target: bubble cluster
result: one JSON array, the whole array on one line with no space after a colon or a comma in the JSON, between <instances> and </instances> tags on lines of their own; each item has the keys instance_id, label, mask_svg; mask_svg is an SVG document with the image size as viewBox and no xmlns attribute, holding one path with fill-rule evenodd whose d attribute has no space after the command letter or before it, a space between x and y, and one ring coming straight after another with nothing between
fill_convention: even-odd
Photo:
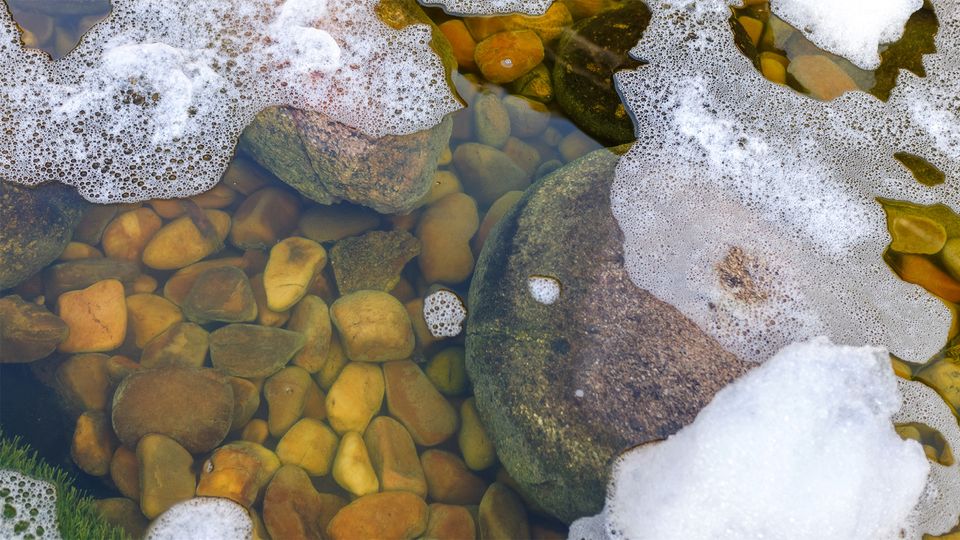
<instances>
[{"instance_id":1,"label":"bubble cluster","mask_svg":"<svg viewBox=\"0 0 960 540\"><path fill-rule=\"evenodd\" d=\"M883 263L882 254L889 240L884 213L876 198L906 199L923 204L940 202L960 208L960 65L944 54L925 56L926 79L902 71L888 103L858 91L829 102L818 101L766 81L734 45L729 26L729 4L722 0L685 1L656 6L649 28L632 54L649 64L617 75L615 80L635 121L638 143L620 160L611 195L612 209L624 233L625 264L634 283L681 310L730 350L745 359L761 361L791 342L823 334L843 344L877 343L910 360L925 360L942 347L950 324L950 313L946 306L917 286L903 282ZM934 2L941 23L936 50L949 52L960 46L960 3ZM892 156L901 150L924 157L947 174L947 181L937 186L922 186Z\"/></svg>"},{"instance_id":2,"label":"bubble cluster","mask_svg":"<svg viewBox=\"0 0 960 540\"><path fill-rule=\"evenodd\" d=\"M249 539L253 538L253 524L249 514L242 506L228 499L212 497L198 497L175 504L154 520L145 534L145 540L176 540L189 538L200 539Z\"/></svg>"},{"instance_id":3,"label":"bubble cluster","mask_svg":"<svg viewBox=\"0 0 960 540\"><path fill-rule=\"evenodd\" d=\"M0 538L14 540L32 538L38 540L60 538L56 509L57 494L55 485L11 470L0 470L0 534Z\"/></svg>"},{"instance_id":4,"label":"bubble cluster","mask_svg":"<svg viewBox=\"0 0 960 540\"><path fill-rule=\"evenodd\" d=\"M952 465L947 466L931 461L929 477L919 503L914 512L910 528L915 530L914 537L921 530L935 534L940 534L950 530L957 524L957 519L960 514L960 465L956 460ZM899 423L917 422L922 423L938 431L944 438L955 454L960 450L960 427L956 418L944 401L934 390L920 382L898 379L898 388L902 398L902 407L893 417L893 421Z\"/></svg>"},{"instance_id":5,"label":"bubble cluster","mask_svg":"<svg viewBox=\"0 0 960 540\"><path fill-rule=\"evenodd\" d=\"M555 278L549 276L535 275L530 275L527 282L528 291L533 299L541 304L550 305L556 302L559 298L562 291L562 287L560 281Z\"/></svg>"},{"instance_id":6,"label":"bubble cluster","mask_svg":"<svg viewBox=\"0 0 960 540\"><path fill-rule=\"evenodd\" d=\"M515 13L530 15L542 15L554 0L420 0L423 5L440 7L447 13L458 15L489 15Z\"/></svg>"},{"instance_id":7,"label":"bubble cluster","mask_svg":"<svg viewBox=\"0 0 960 540\"><path fill-rule=\"evenodd\" d=\"M30 186L53 180L76 186L85 198L99 203L188 196L207 190L220 180L242 129L266 106L287 105L318 111L374 136L408 133L431 127L460 106L445 83L443 64L429 46L431 30L423 24L395 30L380 21L374 11L377 0L329 2L322 0L217 0L210 2L134 0L115 0L112 14L86 34L74 51L54 63L42 52L22 48L17 27L6 10L0 12L0 177Z\"/></svg>"},{"instance_id":8,"label":"bubble cluster","mask_svg":"<svg viewBox=\"0 0 960 540\"><path fill-rule=\"evenodd\" d=\"M423 314L427 327L432 335L437 338L455 337L461 333L463 328L463 323L467 315L467 309L461 298L453 291L446 289L439 289L425 296L423 306Z\"/></svg>"},{"instance_id":9,"label":"bubble cluster","mask_svg":"<svg viewBox=\"0 0 960 540\"><path fill-rule=\"evenodd\" d=\"M593 519L573 524L571 537L662 540L694 538L735 539L785 537L800 540L918 540L923 532L939 534L949 529L921 514L917 503L922 499L931 466L918 442L899 438L890 419L901 407L901 400L886 349L838 346L823 337L791 345L716 394L692 424L662 442L645 445L627 452L616 463L604 513ZM906 396L904 408L938 406L924 397L922 404ZM947 505L939 511L952 513L953 524L958 514Z\"/></svg>"}]
</instances>

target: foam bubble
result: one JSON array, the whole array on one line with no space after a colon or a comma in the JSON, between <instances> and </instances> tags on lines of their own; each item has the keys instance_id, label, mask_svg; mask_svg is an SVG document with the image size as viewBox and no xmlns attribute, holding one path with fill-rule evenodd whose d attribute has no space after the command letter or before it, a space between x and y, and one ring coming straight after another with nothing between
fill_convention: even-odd
<instances>
[{"instance_id":1,"label":"foam bubble","mask_svg":"<svg viewBox=\"0 0 960 540\"><path fill-rule=\"evenodd\" d=\"M562 290L561 283L555 278L547 276L531 275L528 279L527 284L529 293L534 300L545 305L550 305L556 302L560 297Z\"/></svg>"},{"instance_id":2,"label":"foam bubble","mask_svg":"<svg viewBox=\"0 0 960 540\"><path fill-rule=\"evenodd\" d=\"M6 10L0 10L0 123L0 173L5 179L29 185L55 180L76 186L85 198L99 203L189 196L207 190L221 178L241 130L265 107L282 104L319 111L374 136L408 133L431 127L460 106L445 83L443 64L429 46L430 29L422 24L394 30L380 21L374 11L377 0L330 2L323 0L215 0L211 2L134 0L116 0L110 17L93 28L70 54L54 63L42 52L22 48L16 26Z\"/></svg>"},{"instance_id":3,"label":"foam bubble","mask_svg":"<svg viewBox=\"0 0 960 540\"><path fill-rule=\"evenodd\" d=\"M638 142L619 162L611 194L612 209L624 234L625 263L633 282L681 310L731 351L748 360L761 361L789 343L822 334L844 344L878 343L905 359L924 360L937 352L945 340L952 317L946 306L917 286L903 282L881 261L888 239L884 214L876 197L960 206L960 119L956 97L960 92L960 65L942 54L925 56L928 78L902 72L887 104L858 91L829 102L817 101L765 80L736 48L729 27L729 5L721 0L673 2L654 11L650 26L632 53L649 65L616 74L617 85L635 119ZM935 187L922 186L892 156L900 150L922 156L946 173L949 180ZM935 2L941 24L936 50L949 51L960 45L960 3Z\"/></svg>"},{"instance_id":4,"label":"foam bubble","mask_svg":"<svg viewBox=\"0 0 960 540\"><path fill-rule=\"evenodd\" d=\"M231 539L252 539L254 530L252 521L246 510L238 504L228 499L212 497L198 497L175 504L153 521L145 535L145 540L176 540L189 538L198 540Z\"/></svg>"},{"instance_id":5,"label":"foam bubble","mask_svg":"<svg viewBox=\"0 0 960 540\"><path fill-rule=\"evenodd\" d=\"M896 434L890 419L902 406L886 351L880 348L837 346L822 338L789 346L718 393L691 424L663 442L641 446L625 454L616 465L604 514L576 525L571 531L585 535L605 532L588 538L672 539L701 538L734 539L783 537L785 529L796 540L876 540L920 537L916 508L924 491L930 466L919 443L902 439Z\"/></svg>"},{"instance_id":6,"label":"foam bubble","mask_svg":"<svg viewBox=\"0 0 960 540\"><path fill-rule=\"evenodd\" d=\"M433 336L439 338L455 337L461 333L463 328L463 323L467 316L467 309L461 298L453 291L446 289L439 289L425 296L423 306L423 315L428 329Z\"/></svg>"},{"instance_id":7,"label":"foam bubble","mask_svg":"<svg viewBox=\"0 0 960 540\"><path fill-rule=\"evenodd\" d=\"M458 15L490 15L514 13L519 13L529 15L542 15L553 2L553 0L419 0L423 5L440 7L447 13Z\"/></svg>"},{"instance_id":8,"label":"foam bubble","mask_svg":"<svg viewBox=\"0 0 960 540\"><path fill-rule=\"evenodd\" d=\"M39 540L60 538L56 508L57 494L55 486L51 483L31 477L16 471L8 470L0 470L0 526L0 538L12 540L31 538Z\"/></svg>"},{"instance_id":9,"label":"foam bubble","mask_svg":"<svg viewBox=\"0 0 960 540\"><path fill-rule=\"evenodd\" d=\"M811 41L819 47L846 58L863 69L875 69L880 66L879 45L896 41L902 36L905 25L911 14L922 7L924 0L836 0L829 2L818 0L770 0L771 11L798 29Z\"/></svg>"}]
</instances>

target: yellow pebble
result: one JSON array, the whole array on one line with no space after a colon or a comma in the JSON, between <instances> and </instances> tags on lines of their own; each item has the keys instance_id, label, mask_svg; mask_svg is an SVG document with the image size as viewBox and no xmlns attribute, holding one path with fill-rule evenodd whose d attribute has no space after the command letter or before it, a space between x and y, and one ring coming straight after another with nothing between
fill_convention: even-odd
<instances>
[{"instance_id":1,"label":"yellow pebble","mask_svg":"<svg viewBox=\"0 0 960 540\"><path fill-rule=\"evenodd\" d=\"M475 404L475 400L472 396L461 404L461 425L458 437L459 446L465 462L470 469L477 471L487 469L496 462L496 455L494 447L481 422Z\"/></svg>"},{"instance_id":2,"label":"yellow pebble","mask_svg":"<svg viewBox=\"0 0 960 540\"><path fill-rule=\"evenodd\" d=\"M312 476L322 476L328 474L334 461L335 455L338 445L338 437L329 427L322 422L309 418L305 418L300 420L285 433L277 445L277 454L281 462L285 465L296 465L300 467Z\"/></svg>"},{"instance_id":3,"label":"yellow pebble","mask_svg":"<svg viewBox=\"0 0 960 540\"><path fill-rule=\"evenodd\" d=\"M338 485L357 497L372 493L376 493L379 489L379 482L373 467L367 450L363 440L359 433L351 431L347 433L342 437L333 465L333 476Z\"/></svg>"},{"instance_id":4,"label":"yellow pebble","mask_svg":"<svg viewBox=\"0 0 960 540\"><path fill-rule=\"evenodd\" d=\"M284 311L293 307L306 293L308 288L316 276L325 265L327 260L326 250L317 242L301 237L289 237L272 246L263 276L263 280L268 306L272 311Z\"/></svg>"},{"instance_id":5,"label":"yellow pebble","mask_svg":"<svg viewBox=\"0 0 960 540\"><path fill-rule=\"evenodd\" d=\"M126 303L129 320L129 328L133 333L136 346L141 349L150 341L175 324L183 320L183 316L179 307L161 296L144 292L143 294L134 294L126 298Z\"/></svg>"},{"instance_id":6,"label":"yellow pebble","mask_svg":"<svg viewBox=\"0 0 960 540\"><path fill-rule=\"evenodd\" d=\"M230 229L231 217L224 212L217 210L206 210L204 213L214 229L215 239L205 237L193 222L189 216L180 217L164 226L156 233L146 245L143 252L143 262L149 267L161 270L169 270L182 268L198 261L209 255L219 248Z\"/></svg>"},{"instance_id":7,"label":"yellow pebble","mask_svg":"<svg viewBox=\"0 0 960 540\"><path fill-rule=\"evenodd\" d=\"M345 366L327 394L326 406L329 423L335 431L342 434L351 431L363 432L372 418L380 410L385 390L383 375L379 365L365 362L351 362Z\"/></svg>"}]
</instances>

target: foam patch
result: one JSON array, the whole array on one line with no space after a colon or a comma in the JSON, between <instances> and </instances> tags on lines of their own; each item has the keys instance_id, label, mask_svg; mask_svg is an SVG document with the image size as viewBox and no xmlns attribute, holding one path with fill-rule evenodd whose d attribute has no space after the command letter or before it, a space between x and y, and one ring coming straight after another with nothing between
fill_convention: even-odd
<instances>
[{"instance_id":1,"label":"foam patch","mask_svg":"<svg viewBox=\"0 0 960 540\"><path fill-rule=\"evenodd\" d=\"M423 314L427 327L432 335L437 338L455 337L462 332L463 324L467 316L467 310L461 298L453 291L446 289L440 289L429 294L424 298L423 309Z\"/></svg>"},{"instance_id":2,"label":"foam patch","mask_svg":"<svg viewBox=\"0 0 960 540\"><path fill-rule=\"evenodd\" d=\"M730 539L783 537L785 526L792 540L872 540L919 539L922 532L943 532L917 512L931 468L918 442L899 438L890 419L901 407L901 400L886 351L880 348L835 346L823 337L808 342L791 345L719 392L691 424L663 442L644 445L625 454L616 465L603 515L574 524L571 537L644 540L703 538ZM907 402L926 406L933 402Z\"/></svg>"},{"instance_id":3,"label":"foam patch","mask_svg":"<svg viewBox=\"0 0 960 540\"><path fill-rule=\"evenodd\" d=\"M464 16L473 15L490 15L516 13L531 15L542 15L554 0L419 0L422 5L441 7L447 13Z\"/></svg>"},{"instance_id":4,"label":"foam patch","mask_svg":"<svg viewBox=\"0 0 960 540\"><path fill-rule=\"evenodd\" d=\"M254 530L252 521L246 510L240 505L228 499L211 497L198 497L175 504L153 521L145 535L145 540L216 539L252 539Z\"/></svg>"},{"instance_id":5,"label":"foam patch","mask_svg":"<svg viewBox=\"0 0 960 540\"><path fill-rule=\"evenodd\" d=\"M922 362L938 351L945 341L951 318L948 308L919 287L902 282L881 260L889 238L877 196L926 204L942 202L960 210L960 65L946 54L926 55L927 78L902 72L887 104L858 91L829 102L817 101L765 80L735 46L729 27L729 5L722 0L680 1L655 9L650 26L632 54L650 64L615 76L617 85L635 119L638 142L619 162L611 196L612 209L624 234L625 263L633 282L679 309L731 351L748 360L761 361L789 343L823 334L842 344L880 343L901 357ZM946 173L948 181L932 188L919 184L892 156L900 150L922 156ZM941 25L936 44L940 52L960 47L960 3L934 2Z\"/></svg>"},{"instance_id":6,"label":"foam patch","mask_svg":"<svg viewBox=\"0 0 960 540\"><path fill-rule=\"evenodd\" d=\"M863 69L876 69L880 64L879 49L880 45L894 42L902 36L906 22L913 13L922 7L924 0L836 0L828 2L821 0L770 0L771 11L799 30L812 42L821 48L846 58Z\"/></svg>"},{"instance_id":7,"label":"foam patch","mask_svg":"<svg viewBox=\"0 0 960 540\"><path fill-rule=\"evenodd\" d=\"M430 30L423 24L395 30L382 23L373 11L377 0L330 2L323 0L215 0L210 2L135 0L115 0L111 17L94 27L68 56L54 63L42 52L22 48L17 28L6 10L0 10L0 146L0 177L30 186L54 179L76 187L85 198L97 202L129 202L155 198L183 197L203 192L220 180L242 129L266 106L287 105L319 111L374 136L408 133L431 127L460 106L445 83L443 65L429 46Z\"/></svg>"},{"instance_id":8,"label":"foam patch","mask_svg":"<svg viewBox=\"0 0 960 540\"><path fill-rule=\"evenodd\" d=\"M12 540L31 538L38 540L55 539L59 540L60 536L56 511L57 492L53 484L10 470L0 470L0 533L0 538Z\"/></svg>"},{"instance_id":9,"label":"foam patch","mask_svg":"<svg viewBox=\"0 0 960 540\"><path fill-rule=\"evenodd\" d=\"M556 302L560 297L562 290L561 283L555 278L549 276L531 275L528 279L527 283L528 291L532 298L541 304L550 305Z\"/></svg>"}]
</instances>

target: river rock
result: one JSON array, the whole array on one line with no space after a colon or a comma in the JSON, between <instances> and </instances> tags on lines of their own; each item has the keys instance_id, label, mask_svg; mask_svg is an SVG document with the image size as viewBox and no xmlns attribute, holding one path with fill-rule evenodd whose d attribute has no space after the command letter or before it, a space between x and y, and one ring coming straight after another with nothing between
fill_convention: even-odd
<instances>
[{"instance_id":1,"label":"river rock","mask_svg":"<svg viewBox=\"0 0 960 540\"><path fill-rule=\"evenodd\" d=\"M97 282L108 279L115 279L124 284L125 291L132 289L133 281L141 274L137 263L108 258L98 258L69 261L51 266L44 270L43 277L46 298L53 300L68 291L83 289Z\"/></svg>"},{"instance_id":2,"label":"river rock","mask_svg":"<svg viewBox=\"0 0 960 540\"><path fill-rule=\"evenodd\" d=\"M406 231L396 230L394 231L371 231L361 236L346 238L337 242L330 251L331 262L338 289L342 295L361 290L377 290L389 292L398 284L401 272L406 264L420 253L420 241Z\"/></svg>"},{"instance_id":3,"label":"river rock","mask_svg":"<svg viewBox=\"0 0 960 540\"><path fill-rule=\"evenodd\" d=\"M466 365L475 389L476 405L506 470L532 500L565 522L602 510L611 459L629 447L665 438L690 423L717 391L748 369L748 365L726 351L676 309L633 285L623 265L622 233L610 209L609 194L618 155L601 149L541 179L506 215L485 243L470 290L471 319L466 338ZM562 284L560 299L549 305L534 300L527 287L530 276L550 275Z\"/></svg>"},{"instance_id":4,"label":"river rock","mask_svg":"<svg viewBox=\"0 0 960 540\"><path fill-rule=\"evenodd\" d=\"M234 403L232 387L224 376L214 370L179 367L164 367L137 371L125 378L118 387L113 398L112 413L113 428L121 442L131 448L135 447L140 438L149 433L163 434L173 439L189 451L195 453L205 452L212 449L224 439L230 427L233 415Z\"/></svg>"},{"instance_id":5,"label":"river rock","mask_svg":"<svg viewBox=\"0 0 960 540\"><path fill-rule=\"evenodd\" d=\"M66 323L60 318L50 312L43 306L27 302L16 295L0 298L0 363L16 363L31 362L47 356L53 352L59 344L67 338L68 330Z\"/></svg>"},{"instance_id":6,"label":"river rock","mask_svg":"<svg viewBox=\"0 0 960 540\"><path fill-rule=\"evenodd\" d=\"M14 287L56 259L68 244L81 217L85 203L73 189L58 183L46 184L33 189L0 180L0 215L2 219L0 226L0 290Z\"/></svg>"},{"instance_id":7,"label":"river rock","mask_svg":"<svg viewBox=\"0 0 960 540\"><path fill-rule=\"evenodd\" d=\"M213 366L232 376L253 378L269 376L283 368L304 345L305 339L302 334L276 328L246 324L230 324L210 333L209 349Z\"/></svg>"},{"instance_id":8,"label":"river rock","mask_svg":"<svg viewBox=\"0 0 960 540\"><path fill-rule=\"evenodd\" d=\"M643 2L631 0L622 7L581 20L565 31L557 47L557 59L553 72L557 102L578 126L592 136L610 143L625 143L634 139L632 120L625 108L613 83L613 74L620 70L636 68L641 64L629 56L629 51L639 40L650 19L650 10Z\"/></svg>"}]
</instances>

